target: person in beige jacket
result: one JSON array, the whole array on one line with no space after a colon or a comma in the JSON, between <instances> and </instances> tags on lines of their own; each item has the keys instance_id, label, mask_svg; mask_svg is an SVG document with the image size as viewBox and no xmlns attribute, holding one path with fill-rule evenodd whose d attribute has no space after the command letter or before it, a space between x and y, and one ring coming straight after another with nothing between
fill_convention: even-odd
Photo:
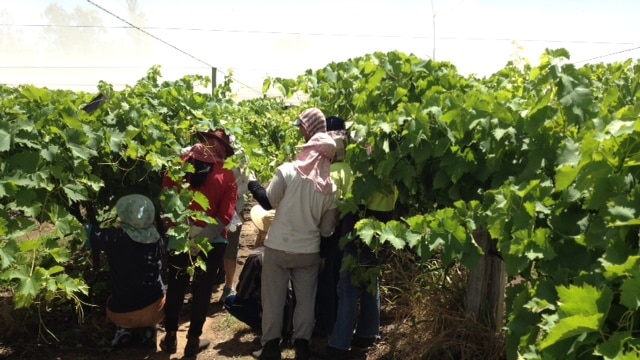
<instances>
[{"instance_id":1,"label":"person in beige jacket","mask_svg":"<svg viewBox=\"0 0 640 360\"><path fill-rule=\"evenodd\" d=\"M311 355L309 343L314 327L314 311L318 274L321 262L320 251L321 236L328 237L334 232L339 216L336 199L336 186L330 176L330 165L336 151L335 141L326 132L326 120L320 110L313 108L305 111L299 116L300 131L307 141L294 161L285 163L277 168L276 173L266 190L255 180L249 182L249 189L256 200L266 209L276 209L276 214L265 240L265 249L262 274L261 295L263 309L261 343L263 347L259 354L259 360L281 360L280 344L283 322L283 312L290 278L296 298L296 304L293 317L294 335L292 336L297 359L301 360L308 359Z\"/></svg>"}]
</instances>

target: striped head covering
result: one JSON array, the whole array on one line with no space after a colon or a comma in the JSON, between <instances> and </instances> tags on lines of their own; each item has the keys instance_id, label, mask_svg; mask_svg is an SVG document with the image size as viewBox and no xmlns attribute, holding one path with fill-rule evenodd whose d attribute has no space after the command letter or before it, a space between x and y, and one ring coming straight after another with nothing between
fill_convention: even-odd
<instances>
[{"instance_id":1,"label":"striped head covering","mask_svg":"<svg viewBox=\"0 0 640 360\"><path fill-rule=\"evenodd\" d=\"M317 108L309 108L301 113L295 123L296 126L303 126L307 131L311 137L316 134L326 132L326 121L325 116L322 111Z\"/></svg>"}]
</instances>

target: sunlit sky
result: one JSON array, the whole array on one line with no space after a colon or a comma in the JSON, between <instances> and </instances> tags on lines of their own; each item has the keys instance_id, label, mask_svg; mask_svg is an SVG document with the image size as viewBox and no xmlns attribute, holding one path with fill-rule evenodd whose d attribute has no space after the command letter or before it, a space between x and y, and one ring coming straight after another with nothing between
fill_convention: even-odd
<instances>
[{"instance_id":1,"label":"sunlit sky","mask_svg":"<svg viewBox=\"0 0 640 360\"><path fill-rule=\"evenodd\" d=\"M609 62L640 58L640 23L636 18L640 11L640 1L636 0L421 0L296 1L282 0L135 0L137 16L132 16L125 0L0 0L0 83L15 85L22 84L95 92L98 81L106 81L118 89L134 84L152 65L160 65L164 79L173 80L188 74L212 75L211 67L216 67L218 83L232 71L239 98L259 96L265 76L294 78L308 69L318 69L334 61L342 61L376 51L398 50L419 56L453 63L462 74L490 75L516 56L525 58L535 65L545 48L565 48L571 53L571 61L579 65L589 62ZM54 3L67 15L66 26L52 26L52 17L44 11Z\"/></svg>"}]
</instances>

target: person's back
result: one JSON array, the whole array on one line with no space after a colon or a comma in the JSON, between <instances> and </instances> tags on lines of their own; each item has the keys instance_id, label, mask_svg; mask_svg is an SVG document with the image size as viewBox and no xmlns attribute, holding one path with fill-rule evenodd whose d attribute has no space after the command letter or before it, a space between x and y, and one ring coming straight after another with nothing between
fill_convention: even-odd
<instances>
[{"instance_id":1,"label":"person's back","mask_svg":"<svg viewBox=\"0 0 640 360\"><path fill-rule=\"evenodd\" d=\"M350 347L365 348L372 346L380 337L380 278L376 277L373 284L374 294L366 287L352 280L353 270L340 272L338 284L338 292L339 296L336 320L328 346L324 350L324 354L318 354L320 358L331 359L347 358ZM380 189L372 193L365 203L361 205L359 213L348 213L343 220L341 235L345 236L354 232L355 225L361 218L373 218L382 222L387 222L393 219L395 205L397 198L397 191L395 187L388 189ZM356 266L380 266L384 260L357 237L345 245L343 259L343 263L350 262L349 257L355 257Z\"/></svg>"},{"instance_id":2,"label":"person's back","mask_svg":"<svg viewBox=\"0 0 640 360\"><path fill-rule=\"evenodd\" d=\"M330 228L319 229L317 224L321 224L323 215L329 210L335 208L335 193L326 194L314 191L314 184L300 176L292 163L286 163L277 168L277 176L283 179L283 187L268 187L267 192L268 197L276 209L286 209L287 216L277 216L274 220L269 233L265 241L265 246L278 250L296 253L313 253L319 251L320 241L320 233L331 234L334 230Z\"/></svg>"},{"instance_id":3,"label":"person's back","mask_svg":"<svg viewBox=\"0 0 640 360\"><path fill-rule=\"evenodd\" d=\"M245 323L257 332L261 332L261 317L262 309L260 297L261 297L261 286L262 264L264 253L264 247L260 247L255 249L247 258L240 273L235 294L230 294L224 301L224 307L232 316Z\"/></svg>"},{"instance_id":4,"label":"person's back","mask_svg":"<svg viewBox=\"0 0 640 360\"><path fill-rule=\"evenodd\" d=\"M236 292L235 297L236 301L242 302L250 300L260 300L261 275L262 271L262 262L264 254L264 247L258 247L252 251L245 261L239 276L238 282L236 286Z\"/></svg>"},{"instance_id":5,"label":"person's back","mask_svg":"<svg viewBox=\"0 0 640 360\"><path fill-rule=\"evenodd\" d=\"M116 312L127 312L142 308L152 303L164 295L164 286L161 278L162 262L164 254L163 243L160 239L156 243L144 244L135 242L120 228L107 228L105 229L94 229L93 249L105 252L109 266L109 270L111 282L111 297L109 301L109 308Z\"/></svg>"},{"instance_id":6,"label":"person's back","mask_svg":"<svg viewBox=\"0 0 640 360\"><path fill-rule=\"evenodd\" d=\"M308 359L310 355L309 342L313 331L314 321L314 310L318 271L320 267L320 236L330 236L335 230L338 215L335 197L336 188L330 177L330 163L335 154L336 142L327 134L324 115L318 108L304 110L296 121L301 133L307 142L301 146L302 150L293 162L280 165L266 191L255 181L249 182L249 189L259 203L269 209L276 208L276 216L265 241L265 252L263 266L261 295L263 308L261 348L259 360L281 360L280 345L283 313L289 281L293 282L296 298L294 321L295 332L293 341L297 359Z\"/></svg>"},{"instance_id":7,"label":"person's back","mask_svg":"<svg viewBox=\"0 0 640 360\"><path fill-rule=\"evenodd\" d=\"M98 224L87 225L88 247L96 254L103 251L108 259L111 284L111 295L108 300L106 310L107 316L118 328L112 344L115 348L131 345L136 330L142 330L142 345L156 350L156 325L164 316L165 292L161 275L164 252L164 244L154 222L155 218L155 207L151 200L145 196L137 194L120 197L115 206L121 227L100 228Z\"/></svg>"},{"instance_id":8,"label":"person's back","mask_svg":"<svg viewBox=\"0 0 640 360\"><path fill-rule=\"evenodd\" d=\"M318 287L316 297L315 315L316 319L314 331L314 336L326 336L331 334L335 320L338 299L336 286L338 281L342 257L342 252L340 248L341 229L343 220L341 218L336 226L336 230L331 236L321 238L321 254L324 264L318 275ZM333 138L336 144L336 153L330 167L330 175L337 188L336 197L339 203L350 193L353 180L353 172L350 165L345 161L348 142L348 137L345 127L345 121L338 117L332 116L327 118L327 134Z\"/></svg>"}]
</instances>

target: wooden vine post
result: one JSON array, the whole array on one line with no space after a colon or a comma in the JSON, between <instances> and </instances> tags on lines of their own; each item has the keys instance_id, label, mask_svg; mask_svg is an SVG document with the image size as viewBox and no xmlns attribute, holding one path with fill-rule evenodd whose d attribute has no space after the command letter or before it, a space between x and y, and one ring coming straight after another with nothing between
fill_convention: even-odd
<instances>
[{"instance_id":1,"label":"wooden vine post","mask_svg":"<svg viewBox=\"0 0 640 360\"><path fill-rule=\"evenodd\" d=\"M465 309L468 314L473 314L477 320L489 326L495 330L499 330L503 324L504 302L506 279L506 270L505 265L496 248L496 243L491 238L487 230L481 230L474 232L473 236L478 245L482 248L485 254L478 263L474 269L470 269L466 289Z\"/></svg>"}]
</instances>

